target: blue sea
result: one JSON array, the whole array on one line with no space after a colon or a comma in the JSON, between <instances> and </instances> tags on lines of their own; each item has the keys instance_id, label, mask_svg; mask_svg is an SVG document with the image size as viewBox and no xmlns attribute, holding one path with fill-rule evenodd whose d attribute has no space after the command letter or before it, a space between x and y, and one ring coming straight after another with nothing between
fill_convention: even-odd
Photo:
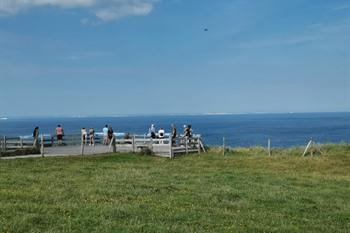
<instances>
[{"instance_id":1,"label":"blue sea","mask_svg":"<svg viewBox=\"0 0 350 233\"><path fill-rule=\"evenodd\" d=\"M285 147L305 145L311 138L320 143L350 143L350 113L290 113L286 114L248 114L226 115L205 115L161 116L134 116L112 117L49 118L17 118L4 120L0 120L0 135L13 136L18 136L31 135L34 127L39 125L41 133L50 134L54 135L54 130L58 123L64 127L66 134L79 134L82 127L88 128L93 127L97 132L102 131L103 126L107 124L112 126L115 132L133 133L142 135L148 132L148 129L153 122L159 130L160 126L169 132L171 123L175 123L180 134L183 130L183 125L191 124L194 132L202 135L204 142L208 145L221 145L224 136L227 144L233 147L242 146L255 146L257 145L266 146L269 137L274 147Z\"/></svg>"}]
</instances>

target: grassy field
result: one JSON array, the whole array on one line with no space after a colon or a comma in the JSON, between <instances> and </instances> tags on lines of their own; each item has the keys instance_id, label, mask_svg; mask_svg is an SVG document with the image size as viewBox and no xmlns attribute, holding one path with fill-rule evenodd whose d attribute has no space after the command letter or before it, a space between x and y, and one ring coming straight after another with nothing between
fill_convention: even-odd
<instances>
[{"instance_id":1,"label":"grassy field","mask_svg":"<svg viewBox=\"0 0 350 233\"><path fill-rule=\"evenodd\" d=\"M172 160L154 157L129 154L118 154L106 156L26 159L6 161L0 160L0 232L182 232L350 232L350 145L326 145L322 147L324 154L319 156L301 158L302 149L275 150L272 157L266 156L266 152L260 148L240 149L229 151L225 157L213 150L207 154L180 157Z\"/></svg>"}]
</instances>

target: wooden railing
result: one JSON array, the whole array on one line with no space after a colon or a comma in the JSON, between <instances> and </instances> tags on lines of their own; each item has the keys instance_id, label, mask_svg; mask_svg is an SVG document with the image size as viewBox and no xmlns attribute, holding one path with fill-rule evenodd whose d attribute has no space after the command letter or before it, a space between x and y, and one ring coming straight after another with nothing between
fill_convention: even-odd
<instances>
[{"instance_id":1,"label":"wooden railing","mask_svg":"<svg viewBox=\"0 0 350 233\"><path fill-rule=\"evenodd\" d=\"M205 149L200 136L195 136L190 138L184 137L179 137L172 139L169 137L165 138L161 138L153 139L135 135L128 139L114 139L115 143L111 142L110 146L114 151L119 152L140 152L143 150L147 149L155 154L160 156L173 158L177 154L186 154L195 152L200 153L205 150Z\"/></svg>"}]
</instances>

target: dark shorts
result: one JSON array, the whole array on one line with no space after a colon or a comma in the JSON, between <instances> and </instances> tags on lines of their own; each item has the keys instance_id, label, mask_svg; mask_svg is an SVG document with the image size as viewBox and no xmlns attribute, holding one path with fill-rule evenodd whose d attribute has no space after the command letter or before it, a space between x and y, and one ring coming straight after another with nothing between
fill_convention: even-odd
<instances>
[{"instance_id":1,"label":"dark shorts","mask_svg":"<svg viewBox=\"0 0 350 233\"><path fill-rule=\"evenodd\" d=\"M64 135L57 135L57 140L62 140L63 136Z\"/></svg>"}]
</instances>

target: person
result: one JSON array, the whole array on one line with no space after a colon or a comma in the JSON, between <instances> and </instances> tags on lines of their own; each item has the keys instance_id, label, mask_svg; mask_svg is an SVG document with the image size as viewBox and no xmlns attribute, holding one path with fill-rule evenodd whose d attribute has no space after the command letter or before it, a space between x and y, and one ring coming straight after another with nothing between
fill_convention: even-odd
<instances>
[{"instance_id":1,"label":"person","mask_svg":"<svg viewBox=\"0 0 350 233\"><path fill-rule=\"evenodd\" d=\"M40 146L39 145L39 128L37 125L33 131L33 135L34 141L33 145L36 147Z\"/></svg>"},{"instance_id":2,"label":"person","mask_svg":"<svg viewBox=\"0 0 350 233\"><path fill-rule=\"evenodd\" d=\"M156 129L154 124L151 124L151 126L149 130L150 137L153 139L157 138L156 137Z\"/></svg>"},{"instance_id":3,"label":"person","mask_svg":"<svg viewBox=\"0 0 350 233\"><path fill-rule=\"evenodd\" d=\"M108 137L108 144L112 141L114 134L112 127L110 126L108 129L108 133L107 131Z\"/></svg>"},{"instance_id":4,"label":"person","mask_svg":"<svg viewBox=\"0 0 350 233\"><path fill-rule=\"evenodd\" d=\"M57 140L59 145L62 145L63 143L63 138L64 132L63 127L60 126L62 125L57 125L56 130L55 129L56 133Z\"/></svg>"},{"instance_id":5,"label":"person","mask_svg":"<svg viewBox=\"0 0 350 233\"><path fill-rule=\"evenodd\" d=\"M185 125L184 133L184 137L190 138L192 136L192 132L191 125L187 125L186 127Z\"/></svg>"},{"instance_id":6,"label":"person","mask_svg":"<svg viewBox=\"0 0 350 233\"><path fill-rule=\"evenodd\" d=\"M104 145L108 145L108 126L107 123L103 129L103 143Z\"/></svg>"},{"instance_id":7,"label":"person","mask_svg":"<svg viewBox=\"0 0 350 233\"><path fill-rule=\"evenodd\" d=\"M89 137L90 141L89 145L91 146L95 146L95 132L94 128L90 128L89 131Z\"/></svg>"},{"instance_id":8,"label":"person","mask_svg":"<svg viewBox=\"0 0 350 233\"><path fill-rule=\"evenodd\" d=\"M163 128L160 128L158 132L158 138L162 140L159 141L161 145L162 144L164 143L163 140L165 136L165 132Z\"/></svg>"},{"instance_id":9,"label":"person","mask_svg":"<svg viewBox=\"0 0 350 233\"><path fill-rule=\"evenodd\" d=\"M158 137L161 138L161 139L165 137L165 132L163 128L160 128L158 132Z\"/></svg>"},{"instance_id":10,"label":"person","mask_svg":"<svg viewBox=\"0 0 350 233\"><path fill-rule=\"evenodd\" d=\"M174 145L177 135L177 130L175 124L171 124L172 129L171 140L172 138L172 142Z\"/></svg>"},{"instance_id":11,"label":"person","mask_svg":"<svg viewBox=\"0 0 350 233\"><path fill-rule=\"evenodd\" d=\"M132 138L129 132L127 132L126 134L125 132L124 139L124 140L128 140L123 142L126 144L132 144L132 142L130 142L130 138L131 140Z\"/></svg>"},{"instance_id":12,"label":"person","mask_svg":"<svg viewBox=\"0 0 350 233\"><path fill-rule=\"evenodd\" d=\"M86 128L83 127L81 130L82 143L85 144L86 144L87 140L87 132Z\"/></svg>"}]
</instances>

